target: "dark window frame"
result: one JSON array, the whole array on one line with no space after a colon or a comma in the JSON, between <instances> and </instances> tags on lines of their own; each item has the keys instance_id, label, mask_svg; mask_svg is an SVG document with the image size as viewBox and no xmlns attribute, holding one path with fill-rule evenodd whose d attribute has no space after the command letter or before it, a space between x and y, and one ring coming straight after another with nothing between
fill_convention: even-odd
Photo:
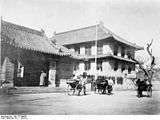
<instances>
[{"instance_id":1,"label":"dark window frame","mask_svg":"<svg viewBox=\"0 0 160 120\"><path fill-rule=\"evenodd\" d=\"M102 65L102 61L97 61L97 70L103 71L101 70L103 70Z\"/></svg>"},{"instance_id":2,"label":"dark window frame","mask_svg":"<svg viewBox=\"0 0 160 120\"><path fill-rule=\"evenodd\" d=\"M91 68L91 66L90 61L85 61L85 70L90 70Z\"/></svg>"}]
</instances>

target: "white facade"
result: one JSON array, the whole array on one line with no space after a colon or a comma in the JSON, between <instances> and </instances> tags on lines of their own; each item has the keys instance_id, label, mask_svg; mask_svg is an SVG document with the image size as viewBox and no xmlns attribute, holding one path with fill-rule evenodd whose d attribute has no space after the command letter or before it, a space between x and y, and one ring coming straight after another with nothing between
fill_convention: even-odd
<instances>
[{"instance_id":1,"label":"white facade","mask_svg":"<svg viewBox=\"0 0 160 120\"><path fill-rule=\"evenodd\" d=\"M85 47L83 46L81 47L80 48L80 53L81 55L85 55Z\"/></svg>"},{"instance_id":2,"label":"white facade","mask_svg":"<svg viewBox=\"0 0 160 120\"><path fill-rule=\"evenodd\" d=\"M91 46L91 55L95 55L96 53L96 48L97 50L96 46Z\"/></svg>"},{"instance_id":3,"label":"white facade","mask_svg":"<svg viewBox=\"0 0 160 120\"><path fill-rule=\"evenodd\" d=\"M130 74L135 74L134 69L133 71L133 67L131 67L132 69L130 73L128 72L129 66L131 64L126 64L125 65L126 61L123 61L119 62L119 59L115 59L118 61L118 67L115 71L115 63L116 63L114 58L110 59L106 59L106 58L101 59L101 64L102 68L101 70L97 70L97 66L95 62L95 61L94 57L92 60L89 60L90 64L90 68L89 70L85 70L85 66L84 62L80 62L79 65L79 69L75 72L81 74L84 72L86 72L90 75L94 75L98 73L100 75L108 75L123 76L129 73ZM115 46L111 43L104 43L102 46L102 54L105 55L114 55L113 52L114 54ZM116 46L117 52L117 57L122 58L127 60L129 59L128 54L128 49L130 48L125 48L123 47L122 49L122 46L117 46L116 44L117 48ZM96 53L97 47L96 49L95 45L91 45L90 51L91 49L91 55L95 55ZM85 55L85 46L81 46L79 47L80 49L80 53L81 55ZM123 52L122 54L122 50L123 48ZM134 54L134 50L133 53L130 54ZM133 62L132 65L134 65ZM126 66L125 67L125 68L122 67ZM72 48L71 50L73 50ZM123 53L123 57L122 55Z\"/></svg>"},{"instance_id":4,"label":"white facade","mask_svg":"<svg viewBox=\"0 0 160 120\"><path fill-rule=\"evenodd\" d=\"M103 54L113 54L113 46L110 44L107 44L103 45Z\"/></svg>"}]
</instances>

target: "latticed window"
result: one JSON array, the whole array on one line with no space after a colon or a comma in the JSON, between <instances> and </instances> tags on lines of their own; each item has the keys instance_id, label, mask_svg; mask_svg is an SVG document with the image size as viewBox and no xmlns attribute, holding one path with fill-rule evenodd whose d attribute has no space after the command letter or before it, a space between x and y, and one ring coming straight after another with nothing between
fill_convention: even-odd
<instances>
[{"instance_id":1,"label":"latticed window","mask_svg":"<svg viewBox=\"0 0 160 120\"><path fill-rule=\"evenodd\" d=\"M90 70L90 69L91 65L90 67L90 63L91 62L87 61L85 63L85 70Z\"/></svg>"},{"instance_id":2,"label":"latticed window","mask_svg":"<svg viewBox=\"0 0 160 120\"><path fill-rule=\"evenodd\" d=\"M97 70L103 71L102 70L102 61L98 61L97 64Z\"/></svg>"},{"instance_id":3,"label":"latticed window","mask_svg":"<svg viewBox=\"0 0 160 120\"><path fill-rule=\"evenodd\" d=\"M91 47L89 46L85 48L85 55L91 55Z\"/></svg>"}]
</instances>

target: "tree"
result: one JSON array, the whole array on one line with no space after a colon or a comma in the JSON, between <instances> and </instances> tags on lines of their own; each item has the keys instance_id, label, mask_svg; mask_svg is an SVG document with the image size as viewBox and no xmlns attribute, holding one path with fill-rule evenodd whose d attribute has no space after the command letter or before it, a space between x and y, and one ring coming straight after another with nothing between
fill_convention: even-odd
<instances>
[{"instance_id":1,"label":"tree","mask_svg":"<svg viewBox=\"0 0 160 120\"><path fill-rule=\"evenodd\" d=\"M134 59L136 58L131 57L132 60L136 62L135 63L139 65L139 67L144 73L147 77L148 79L148 81L151 85L151 81L154 73L153 67L155 66L155 58L152 53L152 49L150 49L151 46L153 42L153 38L150 43L147 44L147 53L148 53L150 58L149 63L149 65L145 68L144 69L143 63L138 60Z\"/></svg>"}]
</instances>

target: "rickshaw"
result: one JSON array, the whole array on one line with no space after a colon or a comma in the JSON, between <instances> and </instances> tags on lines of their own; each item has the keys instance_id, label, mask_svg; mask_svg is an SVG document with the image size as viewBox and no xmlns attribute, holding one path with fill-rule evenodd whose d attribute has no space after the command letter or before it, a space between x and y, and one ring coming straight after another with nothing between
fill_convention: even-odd
<instances>
[{"instance_id":1,"label":"rickshaw","mask_svg":"<svg viewBox=\"0 0 160 120\"><path fill-rule=\"evenodd\" d=\"M78 92L78 96L79 96L81 91L82 91L83 87L82 84L79 83L79 80L73 79L71 79L66 82L67 84L67 91L68 95L72 95L70 94L74 95L76 91Z\"/></svg>"},{"instance_id":2,"label":"rickshaw","mask_svg":"<svg viewBox=\"0 0 160 120\"><path fill-rule=\"evenodd\" d=\"M149 82L146 80L141 81L139 78L136 82L138 88L137 91L137 95L138 97L142 97L143 95L142 96L143 91L146 91L147 92L147 96L150 97L152 96L152 84L146 82Z\"/></svg>"},{"instance_id":3,"label":"rickshaw","mask_svg":"<svg viewBox=\"0 0 160 120\"><path fill-rule=\"evenodd\" d=\"M112 94L111 93L113 89L112 86L108 84L108 79L107 81L106 77L102 76L98 76L95 82L94 81L95 93L98 89L98 93L101 94L106 94L106 89L108 92L108 94Z\"/></svg>"}]
</instances>

